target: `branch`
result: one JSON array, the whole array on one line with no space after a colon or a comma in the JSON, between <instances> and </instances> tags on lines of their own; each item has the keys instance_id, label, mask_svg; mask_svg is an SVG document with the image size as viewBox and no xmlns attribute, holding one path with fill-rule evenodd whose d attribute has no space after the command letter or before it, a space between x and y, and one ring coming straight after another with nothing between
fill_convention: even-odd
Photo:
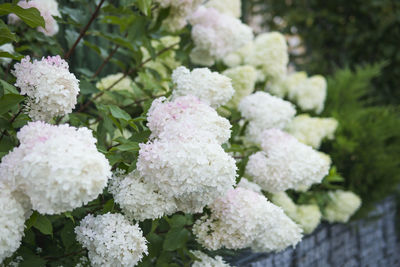
<instances>
[{"instance_id":1,"label":"branch","mask_svg":"<svg viewBox=\"0 0 400 267\"><path fill-rule=\"evenodd\" d=\"M22 107L21 107L18 112L18 113L14 115L11 119L9 123L12 124L15 120L21 113L23 109ZM3 130L3 131L0 137L0 141L1 141L6 132L6 130Z\"/></svg>"},{"instance_id":2,"label":"branch","mask_svg":"<svg viewBox=\"0 0 400 267\"><path fill-rule=\"evenodd\" d=\"M117 84L129 75L133 74L135 72L144 66L144 65L153 60L151 57L150 57L137 66L126 72L125 72L123 76L112 84L107 88L97 94L91 99L83 105L81 107L78 111L78 112L82 112L84 110L94 101L105 93L105 92L110 90ZM156 57L159 56L167 51L171 49L175 46L179 44L179 42L177 42L170 46L166 47L159 51L156 55Z\"/></svg>"},{"instance_id":3,"label":"branch","mask_svg":"<svg viewBox=\"0 0 400 267\"><path fill-rule=\"evenodd\" d=\"M101 72L104 67L112 57L117 51L120 46L118 45L115 46L115 47L107 57L102 63L96 71L92 77L93 78L94 78Z\"/></svg>"},{"instance_id":4,"label":"branch","mask_svg":"<svg viewBox=\"0 0 400 267\"><path fill-rule=\"evenodd\" d=\"M64 55L64 59L68 59L71 55L75 49L79 42L83 37L94 20L98 15L101 7L105 0L101 0L97 7L96 8L95 12L92 15L90 19L86 25L81 31L80 34L75 42L68 52Z\"/></svg>"}]
</instances>

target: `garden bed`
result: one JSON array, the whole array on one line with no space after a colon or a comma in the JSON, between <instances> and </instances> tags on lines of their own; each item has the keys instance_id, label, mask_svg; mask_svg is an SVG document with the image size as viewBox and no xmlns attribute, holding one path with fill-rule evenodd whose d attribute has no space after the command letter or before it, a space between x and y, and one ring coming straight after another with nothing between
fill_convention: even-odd
<instances>
[{"instance_id":1,"label":"garden bed","mask_svg":"<svg viewBox=\"0 0 400 267\"><path fill-rule=\"evenodd\" d=\"M313 234L307 236L297 245L295 249L289 248L279 253L252 253L249 251L244 252L239 256L229 260L234 266L247 267L277 266L281 267L286 266L353 266L400 266L400 243L396 233L396 201L394 197L389 197L376 207L374 211L370 213L367 219L359 220L352 222L347 225L341 224L321 224Z\"/></svg>"}]
</instances>

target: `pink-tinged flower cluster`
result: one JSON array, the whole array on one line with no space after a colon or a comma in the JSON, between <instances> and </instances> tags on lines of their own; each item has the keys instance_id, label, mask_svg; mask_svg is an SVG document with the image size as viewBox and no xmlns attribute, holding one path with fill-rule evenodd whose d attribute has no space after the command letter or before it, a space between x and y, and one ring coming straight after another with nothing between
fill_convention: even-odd
<instances>
[{"instance_id":1,"label":"pink-tinged flower cluster","mask_svg":"<svg viewBox=\"0 0 400 267\"><path fill-rule=\"evenodd\" d=\"M25 9L32 8L32 7L38 9L45 22L45 28L39 26L37 30L43 33L48 36L52 36L58 33L59 27L54 17L62 17L58 10L58 3L54 0L29 0L31 1L22 0L17 4L21 7ZM14 14L10 14L8 18L8 24L16 24L21 20Z\"/></svg>"},{"instance_id":2,"label":"pink-tinged flower cluster","mask_svg":"<svg viewBox=\"0 0 400 267\"><path fill-rule=\"evenodd\" d=\"M266 191L274 193L284 191L288 189L299 189L310 186L315 183L320 183L323 178L328 174L330 166L330 161L326 159L323 155L311 147L299 142L296 138L278 129L268 129L262 135L262 144L261 142L262 151L256 153L250 156L246 169L246 173L252 177L253 181L260 185Z\"/></svg>"},{"instance_id":3,"label":"pink-tinged flower cluster","mask_svg":"<svg viewBox=\"0 0 400 267\"><path fill-rule=\"evenodd\" d=\"M213 65L216 60L222 60L227 55L245 45L253 40L253 34L251 28L244 24L239 20L228 15L220 13L216 9L200 6L192 15L189 20L193 27L191 34L195 46L190 55L193 62L200 65L209 66Z\"/></svg>"},{"instance_id":4,"label":"pink-tinged flower cluster","mask_svg":"<svg viewBox=\"0 0 400 267\"><path fill-rule=\"evenodd\" d=\"M131 217L139 218L141 220L148 218L157 218L165 214L170 214L176 211L183 211L189 213L195 213L200 212L217 197L224 194L227 190L232 189L236 179L236 167L235 160L222 149L221 144L229 138L230 132L230 124L226 119L219 117L215 110L193 96L177 97L174 101L168 102L163 98L154 100L153 104L148 113L148 126L152 132L151 141L145 144L140 144L140 148L137 167L139 173L136 177L128 175L125 179L135 179L127 183L141 184L128 192L120 186L113 186L113 194L118 196L121 205ZM170 201L169 205L162 205L166 208L163 213L158 207L153 207L154 211L146 212L146 217L134 214L143 204L134 204L139 200L126 196L126 194L143 194L144 189L156 196L161 202ZM151 208L151 204L155 204L155 201L148 201L146 207ZM125 184L123 180L117 184Z\"/></svg>"},{"instance_id":5,"label":"pink-tinged flower cluster","mask_svg":"<svg viewBox=\"0 0 400 267\"><path fill-rule=\"evenodd\" d=\"M300 241L302 237L300 228L284 214L283 210L270 202L261 194L241 187L229 191L223 196L214 201L210 206L211 214L203 217L196 221L193 227L193 231L198 241L206 248L212 250L216 250L224 247L230 249L238 249L250 247L256 250L265 252L282 250L291 245L295 245Z\"/></svg>"},{"instance_id":6,"label":"pink-tinged flower cluster","mask_svg":"<svg viewBox=\"0 0 400 267\"><path fill-rule=\"evenodd\" d=\"M69 72L69 67L67 62L58 56L43 58L40 61L36 60L31 61L30 57L26 56L20 63L16 63L12 72L16 79L15 86L19 87L21 91L21 95L28 95L27 107L29 116L34 120L50 121L55 116L62 116L71 113L77 102L77 96L79 92L79 80L76 79L75 75Z\"/></svg>"},{"instance_id":7,"label":"pink-tinged flower cluster","mask_svg":"<svg viewBox=\"0 0 400 267\"><path fill-rule=\"evenodd\" d=\"M173 101L168 101L164 98L159 98L153 101L152 105L148 112L148 128L152 131L151 138L156 138L168 140L178 140L182 141L195 140L207 142L216 142L219 144L226 142L230 136L230 124L228 120L218 115L218 113L208 105L192 95L188 96L178 97Z\"/></svg>"},{"instance_id":8,"label":"pink-tinged flower cluster","mask_svg":"<svg viewBox=\"0 0 400 267\"><path fill-rule=\"evenodd\" d=\"M43 122L30 122L16 134L21 144L3 158L0 167L0 183L5 184L13 192L25 197L33 209L45 214L55 214L71 210L81 206L97 197L102 191L111 175L110 166L105 156L96 150L96 140L89 129L72 127L65 125L54 126Z\"/></svg>"}]
</instances>

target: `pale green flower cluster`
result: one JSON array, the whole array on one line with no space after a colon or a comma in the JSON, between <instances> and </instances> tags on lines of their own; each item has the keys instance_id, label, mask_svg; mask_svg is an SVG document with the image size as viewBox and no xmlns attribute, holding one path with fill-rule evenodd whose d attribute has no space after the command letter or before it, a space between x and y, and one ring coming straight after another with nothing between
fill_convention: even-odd
<instances>
[{"instance_id":1,"label":"pale green flower cluster","mask_svg":"<svg viewBox=\"0 0 400 267\"><path fill-rule=\"evenodd\" d=\"M324 213L324 219L330 222L339 222L344 223L348 222L351 216L358 210L361 205L361 200L359 196L350 191L337 190L329 192L330 201L325 208Z\"/></svg>"}]
</instances>

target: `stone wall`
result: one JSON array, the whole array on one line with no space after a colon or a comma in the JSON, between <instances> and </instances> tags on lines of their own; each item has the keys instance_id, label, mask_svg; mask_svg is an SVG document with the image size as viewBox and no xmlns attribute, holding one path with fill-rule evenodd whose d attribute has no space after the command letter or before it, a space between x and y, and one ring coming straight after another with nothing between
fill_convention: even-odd
<instances>
[{"instance_id":1,"label":"stone wall","mask_svg":"<svg viewBox=\"0 0 400 267\"><path fill-rule=\"evenodd\" d=\"M381 266L385 267L400 266L400 242L396 235L396 202L394 198L390 197L377 206L367 219L355 221L348 224L321 224L314 233L303 238L302 242L297 245L295 249L289 248L282 252L274 254L243 252L237 257L227 260L233 265L239 267L295 267L330 266L334 267L343 266L349 267L362 266Z\"/></svg>"}]
</instances>

